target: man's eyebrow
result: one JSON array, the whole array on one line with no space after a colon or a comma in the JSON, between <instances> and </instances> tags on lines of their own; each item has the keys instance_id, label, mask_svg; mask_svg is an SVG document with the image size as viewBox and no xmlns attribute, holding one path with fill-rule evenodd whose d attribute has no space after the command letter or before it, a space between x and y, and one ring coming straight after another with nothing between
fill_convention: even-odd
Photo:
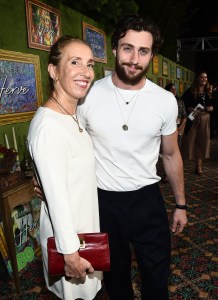
<instances>
[{"instance_id":1,"label":"man's eyebrow","mask_svg":"<svg viewBox=\"0 0 218 300\"><path fill-rule=\"evenodd\" d=\"M135 46L131 44L127 43L123 43L119 46L126 46L134 48ZM138 49L141 50L147 50L151 51L151 49L150 48L145 46L145 47L142 46Z\"/></svg>"}]
</instances>

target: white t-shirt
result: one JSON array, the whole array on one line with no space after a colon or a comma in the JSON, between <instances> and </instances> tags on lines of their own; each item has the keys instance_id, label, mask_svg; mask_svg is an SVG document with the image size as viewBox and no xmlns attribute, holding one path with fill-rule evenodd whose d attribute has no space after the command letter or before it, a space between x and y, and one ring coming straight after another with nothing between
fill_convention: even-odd
<instances>
[{"instance_id":1,"label":"white t-shirt","mask_svg":"<svg viewBox=\"0 0 218 300\"><path fill-rule=\"evenodd\" d=\"M112 191L127 191L136 190L144 186L152 184L160 180L160 176L157 176L156 165L158 159L161 139L161 135L169 135L175 132L177 127L176 122L178 112L178 108L176 100L172 93L165 90L147 79L145 84L137 97L137 91L121 90L117 91L112 82L111 75L100 80L96 81L86 97L85 102L78 106L78 113L81 121L86 128L92 139L94 146L96 160L97 176L97 184L99 188ZM128 130L124 131L122 127L125 123L128 125ZM124 100L132 101L127 105Z\"/></svg>"}]
</instances>

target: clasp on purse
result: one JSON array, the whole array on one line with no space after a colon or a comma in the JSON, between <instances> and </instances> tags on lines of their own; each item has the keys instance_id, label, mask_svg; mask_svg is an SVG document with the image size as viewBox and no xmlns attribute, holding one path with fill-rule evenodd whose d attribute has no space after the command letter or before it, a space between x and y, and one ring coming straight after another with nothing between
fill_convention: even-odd
<instances>
[{"instance_id":1,"label":"clasp on purse","mask_svg":"<svg viewBox=\"0 0 218 300\"><path fill-rule=\"evenodd\" d=\"M80 242L80 248L78 249L85 249L86 245L85 246L85 241L83 237L81 237L79 238Z\"/></svg>"}]
</instances>

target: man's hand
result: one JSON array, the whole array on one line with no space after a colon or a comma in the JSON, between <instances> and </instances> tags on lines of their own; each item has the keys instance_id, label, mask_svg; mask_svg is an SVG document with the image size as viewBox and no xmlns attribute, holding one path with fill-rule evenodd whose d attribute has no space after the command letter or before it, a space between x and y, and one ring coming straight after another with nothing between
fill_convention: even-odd
<instances>
[{"instance_id":1,"label":"man's hand","mask_svg":"<svg viewBox=\"0 0 218 300\"><path fill-rule=\"evenodd\" d=\"M36 190L37 195L40 200L43 200L43 195L42 191L39 186L37 180L35 176L33 176L32 181L34 188L35 192Z\"/></svg>"},{"instance_id":2,"label":"man's hand","mask_svg":"<svg viewBox=\"0 0 218 300\"><path fill-rule=\"evenodd\" d=\"M85 259L79 256L78 252L77 252L70 254L66 254L64 255L65 265L65 272L66 276L70 277L83 278L85 277L87 273L91 273L94 272L94 269L90 263Z\"/></svg>"},{"instance_id":3,"label":"man's hand","mask_svg":"<svg viewBox=\"0 0 218 300\"><path fill-rule=\"evenodd\" d=\"M187 219L187 215L186 210L179 209L175 209L173 216L172 232L176 235L183 231L184 228L188 221Z\"/></svg>"}]
</instances>

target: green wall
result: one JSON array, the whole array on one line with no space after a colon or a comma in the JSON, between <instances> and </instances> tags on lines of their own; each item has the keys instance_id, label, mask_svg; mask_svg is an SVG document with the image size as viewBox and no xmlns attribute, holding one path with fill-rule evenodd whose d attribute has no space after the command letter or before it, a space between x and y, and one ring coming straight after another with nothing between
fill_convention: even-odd
<instances>
[{"instance_id":1,"label":"green wall","mask_svg":"<svg viewBox=\"0 0 218 300\"><path fill-rule=\"evenodd\" d=\"M0 0L0 49L13 51L38 55L40 60L41 72L41 82L43 97L42 101L46 101L47 97L46 88L48 79L47 74L47 66L48 52L43 50L33 49L28 47L28 40L26 20L25 0ZM82 38L82 20L100 29L104 30L103 26L88 18L61 4L60 1L49 0L47 1L41 1L59 10L61 14L61 22L62 34L68 34ZM172 81L176 83L178 87L181 82L186 89L190 84L191 80L180 80L176 79L175 73L176 71L176 66L192 74L190 79L193 77L193 72L175 64L175 63L160 55L158 55L159 75L153 75L153 66L151 61L147 77L153 81L164 87L168 81ZM19 154L21 160L25 157L26 151L25 142L29 126L29 122L22 122L13 124L1 125L0 128L0 144L5 145L4 133L7 134L10 146L13 147L12 126L15 128L18 146ZM104 67L113 69L114 61L110 46L110 39L108 36L106 40L107 46L107 64L96 62L95 67L95 79L103 78L103 69ZM162 70L163 60L167 63L168 69L168 75L162 76ZM175 69L174 76L171 72L171 65Z\"/></svg>"}]
</instances>

